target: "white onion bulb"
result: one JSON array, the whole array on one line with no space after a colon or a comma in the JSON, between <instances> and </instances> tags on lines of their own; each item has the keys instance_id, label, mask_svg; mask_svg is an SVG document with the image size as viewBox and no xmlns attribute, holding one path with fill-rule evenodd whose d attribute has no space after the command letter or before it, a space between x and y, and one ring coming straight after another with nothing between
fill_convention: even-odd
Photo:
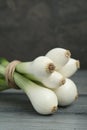
<instances>
[{"instance_id":1,"label":"white onion bulb","mask_svg":"<svg viewBox=\"0 0 87 130\"><path fill-rule=\"evenodd\" d=\"M30 89L26 91L26 93L30 100L35 110L40 114L44 114L45 115L55 113L53 112L57 111L58 102L56 94L51 90L43 87L37 86L32 86L28 88Z\"/></svg>"},{"instance_id":2,"label":"white onion bulb","mask_svg":"<svg viewBox=\"0 0 87 130\"><path fill-rule=\"evenodd\" d=\"M55 66L52 60L49 58L45 56L40 56L36 58L34 58L36 59L31 62L23 62L19 63L16 67L17 72L21 72L20 73L28 75L28 73L31 79L33 76L33 80L34 78L37 79L39 81L43 79L43 78L48 76L55 70Z\"/></svg>"},{"instance_id":3,"label":"white onion bulb","mask_svg":"<svg viewBox=\"0 0 87 130\"><path fill-rule=\"evenodd\" d=\"M40 82L44 83L42 84L49 88L55 88L59 87L65 83L65 78L58 72L54 71L51 75L45 78Z\"/></svg>"},{"instance_id":4,"label":"white onion bulb","mask_svg":"<svg viewBox=\"0 0 87 130\"><path fill-rule=\"evenodd\" d=\"M21 75L17 73L14 73L14 79L16 84L22 89L23 89L23 90L26 94L30 100L30 101L34 108L39 114L43 114L45 115L55 113L53 112L57 111L58 104L58 100L56 95L55 92L47 88L41 86L29 80Z\"/></svg>"},{"instance_id":5,"label":"white onion bulb","mask_svg":"<svg viewBox=\"0 0 87 130\"><path fill-rule=\"evenodd\" d=\"M69 77L73 75L80 67L80 63L79 60L78 60L71 58L70 58L68 62L66 62L68 63L64 65L59 71L63 76L68 78Z\"/></svg>"},{"instance_id":6,"label":"white onion bulb","mask_svg":"<svg viewBox=\"0 0 87 130\"><path fill-rule=\"evenodd\" d=\"M55 48L49 51L48 52L46 55L48 57L53 61L56 66L56 67L58 70L65 65L68 61L71 55L70 51L62 48Z\"/></svg>"},{"instance_id":7,"label":"white onion bulb","mask_svg":"<svg viewBox=\"0 0 87 130\"><path fill-rule=\"evenodd\" d=\"M69 105L75 101L77 99L78 95L77 88L75 84L72 80L68 79L67 78L65 84L58 88L54 90L58 98L58 102L59 106L65 106Z\"/></svg>"}]
</instances>

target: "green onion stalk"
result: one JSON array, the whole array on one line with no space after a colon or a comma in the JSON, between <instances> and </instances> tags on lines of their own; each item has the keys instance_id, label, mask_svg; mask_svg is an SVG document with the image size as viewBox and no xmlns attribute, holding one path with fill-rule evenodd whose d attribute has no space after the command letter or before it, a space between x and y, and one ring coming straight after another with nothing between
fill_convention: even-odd
<instances>
[{"instance_id":1,"label":"green onion stalk","mask_svg":"<svg viewBox=\"0 0 87 130\"><path fill-rule=\"evenodd\" d=\"M19 62L16 66L15 68L16 72L23 74L23 75L31 80L44 86L48 88L54 88L59 87L65 83L65 79L64 79L63 75L62 75L58 72L54 69L56 69L54 64L50 59L45 56L42 56L38 57L34 60L31 62ZM0 58L0 64L4 66L5 67L10 63L4 58Z\"/></svg>"},{"instance_id":2,"label":"green onion stalk","mask_svg":"<svg viewBox=\"0 0 87 130\"><path fill-rule=\"evenodd\" d=\"M6 90L11 88L7 85L7 84L4 78L2 78L4 79L0 78L0 91Z\"/></svg>"},{"instance_id":3,"label":"green onion stalk","mask_svg":"<svg viewBox=\"0 0 87 130\"><path fill-rule=\"evenodd\" d=\"M58 104L59 105L62 106L69 105L77 98L78 94L76 85L72 81L68 79L70 77L77 71L80 66L80 62L78 60L70 58L71 54L69 50L59 48L55 48L50 51L44 56L40 56L30 62L21 62L19 61L13 65L14 61L9 64L9 62L8 60L4 58L0 58L0 91L6 90L11 88L9 82L7 84L7 81L10 81L8 76L11 70L12 75L11 75L13 83L15 83L19 88L23 90L28 97L32 104L34 108L38 113L43 114L50 114L54 113L57 109ZM11 84L11 85L15 86L12 84Z\"/></svg>"}]
</instances>

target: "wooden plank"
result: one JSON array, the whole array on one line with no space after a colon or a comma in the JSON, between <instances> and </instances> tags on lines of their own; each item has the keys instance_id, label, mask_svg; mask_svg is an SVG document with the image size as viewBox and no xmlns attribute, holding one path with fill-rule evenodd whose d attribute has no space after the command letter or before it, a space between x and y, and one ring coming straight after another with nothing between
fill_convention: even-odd
<instances>
[{"instance_id":1,"label":"wooden plank","mask_svg":"<svg viewBox=\"0 0 87 130\"><path fill-rule=\"evenodd\" d=\"M86 130L87 128L87 96L85 96L81 95L76 103L75 103L68 107L64 108L59 108L59 109L55 114L48 116L43 116L36 113L29 102L27 98L24 94L19 94L13 93L11 94L1 94L0 97L0 128L3 130L11 130L9 129L16 130L14 129L21 130L19 129L24 130L30 129L35 130L70 130L68 129L75 130Z\"/></svg>"},{"instance_id":2,"label":"wooden plank","mask_svg":"<svg viewBox=\"0 0 87 130\"><path fill-rule=\"evenodd\" d=\"M31 104L26 95L22 94L18 94L14 93L10 94L8 93L6 94L0 94L0 114L1 112L4 113L10 113L19 112L17 113L23 112L28 113L26 112L30 113L34 113L33 112L35 113L34 109L33 109ZM60 107L57 113L65 113L80 114L87 114L87 95L79 95L79 96L78 100L71 105L72 106L66 107L64 108Z\"/></svg>"},{"instance_id":3,"label":"wooden plank","mask_svg":"<svg viewBox=\"0 0 87 130\"><path fill-rule=\"evenodd\" d=\"M5 113L4 115L0 115L0 129L3 130L29 130L33 129L31 130L87 130L87 115L78 115L66 114L68 115L64 114L58 114L50 116L46 116L34 115L30 114L32 115L27 114L29 113L25 114L21 113L9 114L11 113L7 114Z\"/></svg>"},{"instance_id":4,"label":"wooden plank","mask_svg":"<svg viewBox=\"0 0 87 130\"><path fill-rule=\"evenodd\" d=\"M71 77L71 78L75 83L77 87L80 94L87 94L87 70L79 70L79 71L75 73L76 74Z\"/></svg>"}]
</instances>

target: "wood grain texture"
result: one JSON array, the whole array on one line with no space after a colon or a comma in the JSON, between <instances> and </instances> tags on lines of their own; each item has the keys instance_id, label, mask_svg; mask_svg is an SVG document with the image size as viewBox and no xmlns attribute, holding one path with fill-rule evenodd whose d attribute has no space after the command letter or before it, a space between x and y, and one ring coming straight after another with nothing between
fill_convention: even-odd
<instances>
[{"instance_id":1,"label":"wood grain texture","mask_svg":"<svg viewBox=\"0 0 87 130\"><path fill-rule=\"evenodd\" d=\"M87 130L87 84L86 80L87 76L87 71L79 71L76 75L71 78L76 82L79 92L79 96L78 100L71 105L71 106L63 108L61 106L55 114L47 116L40 115L35 112L33 108L26 95L22 92L14 91L14 90L2 92L0 94L0 130L38 130Z\"/></svg>"}]
</instances>

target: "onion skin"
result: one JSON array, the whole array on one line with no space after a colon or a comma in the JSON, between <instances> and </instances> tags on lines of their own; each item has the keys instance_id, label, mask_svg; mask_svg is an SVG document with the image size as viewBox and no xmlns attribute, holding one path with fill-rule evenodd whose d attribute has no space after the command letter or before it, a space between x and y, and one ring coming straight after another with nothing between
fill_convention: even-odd
<instances>
[{"instance_id":1,"label":"onion skin","mask_svg":"<svg viewBox=\"0 0 87 130\"><path fill-rule=\"evenodd\" d=\"M27 79L21 75L17 73L14 73L14 79L16 84L25 92L29 99L34 109L40 114L46 115L51 114L57 111L58 101L57 97L54 91L53 91L49 89L39 85Z\"/></svg>"},{"instance_id":2,"label":"onion skin","mask_svg":"<svg viewBox=\"0 0 87 130\"><path fill-rule=\"evenodd\" d=\"M30 79L34 81L38 81L42 83L45 87L50 88L55 88L61 86L64 82L64 78L60 73L55 71L55 66L52 60L45 56L41 56L37 58L33 61L29 63L19 63L16 67L16 71L21 73L26 74L26 76ZM25 66L24 69L23 71L23 66Z\"/></svg>"},{"instance_id":3,"label":"onion skin","mask_svg":"<svg viewBox=\"0 0 87 130\"><path fill-rule=\"evenodd\" d=\"M16 65L14 73L13 74L11 70L13 82L14 83L19 87L19 88L23 90L28 97L33 107L36 111L38 113L43 115L47 115L52 114L57 111L59 105L60 106L67 106L72 104L78 97L78 93L77 88L74 82L67 77L71 77L80 67L80 63L79 60L78 60L71 58L71 54L70 51L62 48L55 48L51 50L44 56L40 56L36 58L33 61L29 62L21 62ZM5 72L11 72L6 67L6 71L4 67L5 67L10 63L4 59L0 59L2 60L0 62L2 66L0 68L0 78L5 77L6 74L9 74ZM1 89L1 91L9 88L10 84L8 84L5 88L4 85L5 85L3 81L4 80L1 80L1 84L2 84L0 91ZM6 78L8 79L7 81L11 82L10 78ZM11 65L10 69L12 67ZM14 86L13 83L12 86Z\"/></svg>"},{"instance_id":4,"label":"onion skin","mask_svg":"<svg viewBox=\"0 0 87 130\"><path fill-rule=\"evenodd\" d=\"M19 63L16 67L16 71L22 73L23 74L32 75L32 77L33 77L38 80L39 80L39 81L43 79L43 77L47 77L48 76L53 72L54 72L55 68L55 66L52 60L45 56L40 56L36 58L34 58L36 59L31 62L25 62Z\"/></svg>"},{"instance_id":5,"label":"onion skin","mask_svg":"<svg viewBox=\"0 0 87 130\"><path fill-rule=\"evenodd\" d=\"M51 114L57 111L58 105L58 100L56 95L55 92L49 89L39 85L40 84L37 84L26 78L22 75L16 72L15 71L13 76L15 84L21 89L23 90L28 97L33 106L34 109L40 114L46 115ZM0 65L0 74L3 76L5 76L5 67L4 67Z\"/></svg>"},{"instance_id":6,"label":"onion skin","mask_svg":"<svg viewBox=\"0 0 87 130\"><path fill-rule=\"evenodd\" d=\"M51 89L59 87L65 83L65 78L58 72L54 71L51 75L46 78L45 78L40 82L44 83L42 84L49 88L53 88Z\"/></svg>"},{"instance_id":7,"label":"onion skin","mask_svg":"<svg viewBox=\"0 0 87 130\"><path fill-rule=\"evenodd\" d=\"M52 114L57 111L58 102L56 94L51 90L46 88L37 86L38 87L34 86L36 87L31 86L33 87L29 89L30 90L26 92L26 93L30 100L35 110L40 114L46 115L51 114Z\"/></svg>"},{"instance_id":8,"label":"onion skin","mask_svg":"<svg viewBox=\"0 0 87 130\"><path fill-rule=\"evenodd\" d=\"M59 107L60 106L67 106L71 104L77 99L78 95L77 88L74 82L71 80L67 78L65 84L58 88L54 90L57 96L58 100Z\"/></svg>"},{"instance_id":9,"label":"onion skin","mask_svg":"<svg viewBox=\"0 0 87 130\"><path fill-rule=\"evenodd\" d=\"M59 71L63 76L67 78L72 76L80 67L80 63L79 60L78 60L71 58L70 58L68 62L66 63L68 64L64 64L66 65L62 67Z\"/></svg>"},{"instance_id":10,"label":"onion skin","mask_svg":"<svg viewBox=\"0 0 87 130\"><path fill-rule=\"evenodd\" d=\"M55 48L49 51L48 52L46 55L48 57L53 61L55 65L57 70L58 70L65 65L68 61L71 55L70 51L62 48Z\"/></svg>"}]
</instances>

